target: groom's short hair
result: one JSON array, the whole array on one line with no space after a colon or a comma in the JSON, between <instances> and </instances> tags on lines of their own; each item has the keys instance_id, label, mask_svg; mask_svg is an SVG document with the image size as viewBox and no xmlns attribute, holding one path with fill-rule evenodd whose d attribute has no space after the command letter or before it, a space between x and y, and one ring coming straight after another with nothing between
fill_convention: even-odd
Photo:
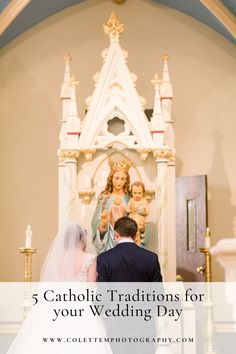
<instances>
[{"instance_id":1,"label":"groom's short hair","mask_svg":"<svg viewBox=\"0 0 236 354\"><path fill-rule=\"evenodd\" d=\"M114 230L119 233L121 237L131 237L132 239L135 238L136 234L137 234L138 226L135 220L132 219L128 217L121 217L116 221L114 226Z\"/></svg>"}]
</instances>

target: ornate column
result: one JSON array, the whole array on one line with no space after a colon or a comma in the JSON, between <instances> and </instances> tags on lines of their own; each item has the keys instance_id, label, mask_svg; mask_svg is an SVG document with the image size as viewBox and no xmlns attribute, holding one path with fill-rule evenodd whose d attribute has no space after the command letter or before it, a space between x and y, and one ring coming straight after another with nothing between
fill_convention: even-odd
<instances>
[{"instance_id":1,"label":"ornate column","mask_svg":"<svg viewBox=\"0 0 236 354\"><path fill-rule=\"evenodd\" d=\"M65 204L66 206L65 199L65 191L66 185L65 170L65 166L63 153L59 150L58 153L58 228L60 229L62 225L65 220Z\"/></svg>"},{"instance_id":2,"label":"ornate column","mask_svg":"<svg viewBox=\"0 0 236 354\"><path fill-rule=\"evenodd\" d=\"M78 191L77 190L77 162L79 155L79 151L75 150L64 150L60 151L59 158L60 156L59 167L59 227L65 222L71 220L76 220L77 198Z\"/></svg>"},{"instance_id":3,"label":"ornate column","mask_svg":"<svg viewBox=\"0 0 236 354\"><path fill-rule=\"evenodd\" d=\"M158 236L158 254L160 258L161 269L164 281L176 281L176 247L175 218L175 166L171 159L173 156L173 152L167 148L168 149L163 148L154 151L154 157L156 158L157 168L157 214Z\"/></svg>"}]
</instances>

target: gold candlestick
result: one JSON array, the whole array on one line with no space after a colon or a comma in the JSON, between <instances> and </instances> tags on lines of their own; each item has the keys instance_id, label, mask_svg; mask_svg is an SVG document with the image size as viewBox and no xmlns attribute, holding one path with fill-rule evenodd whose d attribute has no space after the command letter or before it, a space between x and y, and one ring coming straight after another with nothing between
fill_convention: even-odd
<instances>
[{"instance_id":1,"label":"gold candlestick","mask_svg":"<svg viewBox=\"0 0 236 354\"><path fill-rule=\"evenodd\" d=\"M38 250L35 248L30 248L22 247L20 248L19 249L20 253L24 254L24 280L25 284L24 289L24 299L22 304L23 310L23 318L25 319L29 312L32 306L31 296L31 292L32 272L32 255Z\"/></svg>"},{"instance_id":2,"label":"gold candlestick","mask_svg":"<svg viewBox=\"0 0 236 354\"><path fill-rule=\"evenodd\" d=\"M212 282L212 277L211 260L211 255L209 249L210 248L201 247L200 250L201 253L204 253L205 259L205 266L201 267L198 268L198 271L204 274L206 283L207 282Z\"/></svg>"},{"instance_id":3,"label":"gold candlestick","mask_svg":"<svg viewBox=\"0 0 236 354\"><path fill-rule=\"evenodd\" d=\"M37 252L37 248L28 248L23 247L19 248L20 253L24 254L24 281L27 282L31 282L32 280L32 255Z\"/></svg>"},{"instance_id":4,"label":"gold candlestick","mask_svg":"<svg viewBox=\"0 0 236 354\"><path fill-rule=\"evenodd\" d=\"M205 235L205 247L202 247L199 249L202 254L203 252L205 259L205 266L198 267L197 271L204 274L206 285L206 294L207 298L204 302L204 306L206 310L205 313L205 319L204 324L205 322L204 335L204 345L203 354L217 354L215 342L215 333L214 316L213 311L214 305L212 297L212 287L211 289L212 275L211 259L210 248L210 231L207 227Z\"/></svg>"},{"instance_id":5,"label":"gold candlestick","mask_svg":"<svg viewBox=\"0 0 236 354\"><path fill-rule=\"evenodd\" d=\"M210 239L211 233L210 235L210 230L207 226L205 234L205 247L202 247L199 249L202 254L203 252L205 259L205 263L204 265L197 268L197 270L198 272L203 274L206 282L212 282L212 274L211 263L210 244Z\"/></svg>"}]
</instances>

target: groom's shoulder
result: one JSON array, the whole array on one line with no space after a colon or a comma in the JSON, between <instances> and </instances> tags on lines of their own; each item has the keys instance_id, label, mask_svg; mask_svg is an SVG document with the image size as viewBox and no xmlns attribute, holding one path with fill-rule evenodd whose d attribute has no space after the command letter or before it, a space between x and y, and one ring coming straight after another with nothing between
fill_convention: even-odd
<instances>
[{"instance_id":1,"label":"groom's shoulder","mask_svg":"<svg viewBox=\"0 0 236 354\"><path fill-rule=\"evenodd\" d=\"M112 248L98 255L97 258L99 260L109 257L114 253L115 248L116 247Z\"/></svg>"},{"instance_id":2,"label":"groom's shoulder","mask_svg":"<svg viewBox=\"0 0 236 354\"><path fill-rule=\"evenodd\" d=\"M157 253L156 253L145 248L140 246L138 246L139 248L139 253L140 257L141 257L146 260L147 260L152 263L156 263L158 261L158 257Z\"/></svg>"},{"instance_id":3,"label":"groom's shoulder","mask_svg":"<svg viewBox=\"0 0 236 354\"><path fill-rule=\"evenodd\" d=\"M141 256L147 257L151 260L155 259L158 257L156 253L140 246L136 245L135 245L134 249L137 251L135 253L140 255ZM116 246L98 255L97 259L100 261L102 260L111 258L116 255L117 251L119 254L119 251L117 247ZM131 250L129 247L129 254ZM123 251L128 251L125 249L123 249ZM133 248L132 249L133 251Z\"/></svg>"},{"instance_id":4,"label":"groom's shoulder","mask_svg":"<svg viewBox=\"0 0 236 354\"><path fill-rule=\"evenodd\" d=\"M156 259L157 255L155 252L154 252L147 249L143 247L139 247L140 251L140 252L144 252L142 253L150 257L155 257Z\"/></svg>"}]
</instances>

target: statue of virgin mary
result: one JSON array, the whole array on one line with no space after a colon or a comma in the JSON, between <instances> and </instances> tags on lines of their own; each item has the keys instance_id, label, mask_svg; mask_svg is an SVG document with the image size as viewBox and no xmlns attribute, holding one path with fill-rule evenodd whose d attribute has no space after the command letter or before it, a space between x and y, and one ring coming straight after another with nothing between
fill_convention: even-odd
<instances>
[{"instance_id":1,"label":"statue of virgin mary","mask_svg":"<svg viewBox=\"0 0 236 354\"><path fill-rule=\"evenodd\" d=\"M96 250L98 254L115 247L115 242L113 238L114 234L114 225L117 219L126 215L126 209L130 196L130 182L129 169L132 163L123 160L116 162L110 159L109 160L110 172L108 176L105 188L98 197L98 203L92 220L93 242Z\"/></svg>"}]
</instances>

